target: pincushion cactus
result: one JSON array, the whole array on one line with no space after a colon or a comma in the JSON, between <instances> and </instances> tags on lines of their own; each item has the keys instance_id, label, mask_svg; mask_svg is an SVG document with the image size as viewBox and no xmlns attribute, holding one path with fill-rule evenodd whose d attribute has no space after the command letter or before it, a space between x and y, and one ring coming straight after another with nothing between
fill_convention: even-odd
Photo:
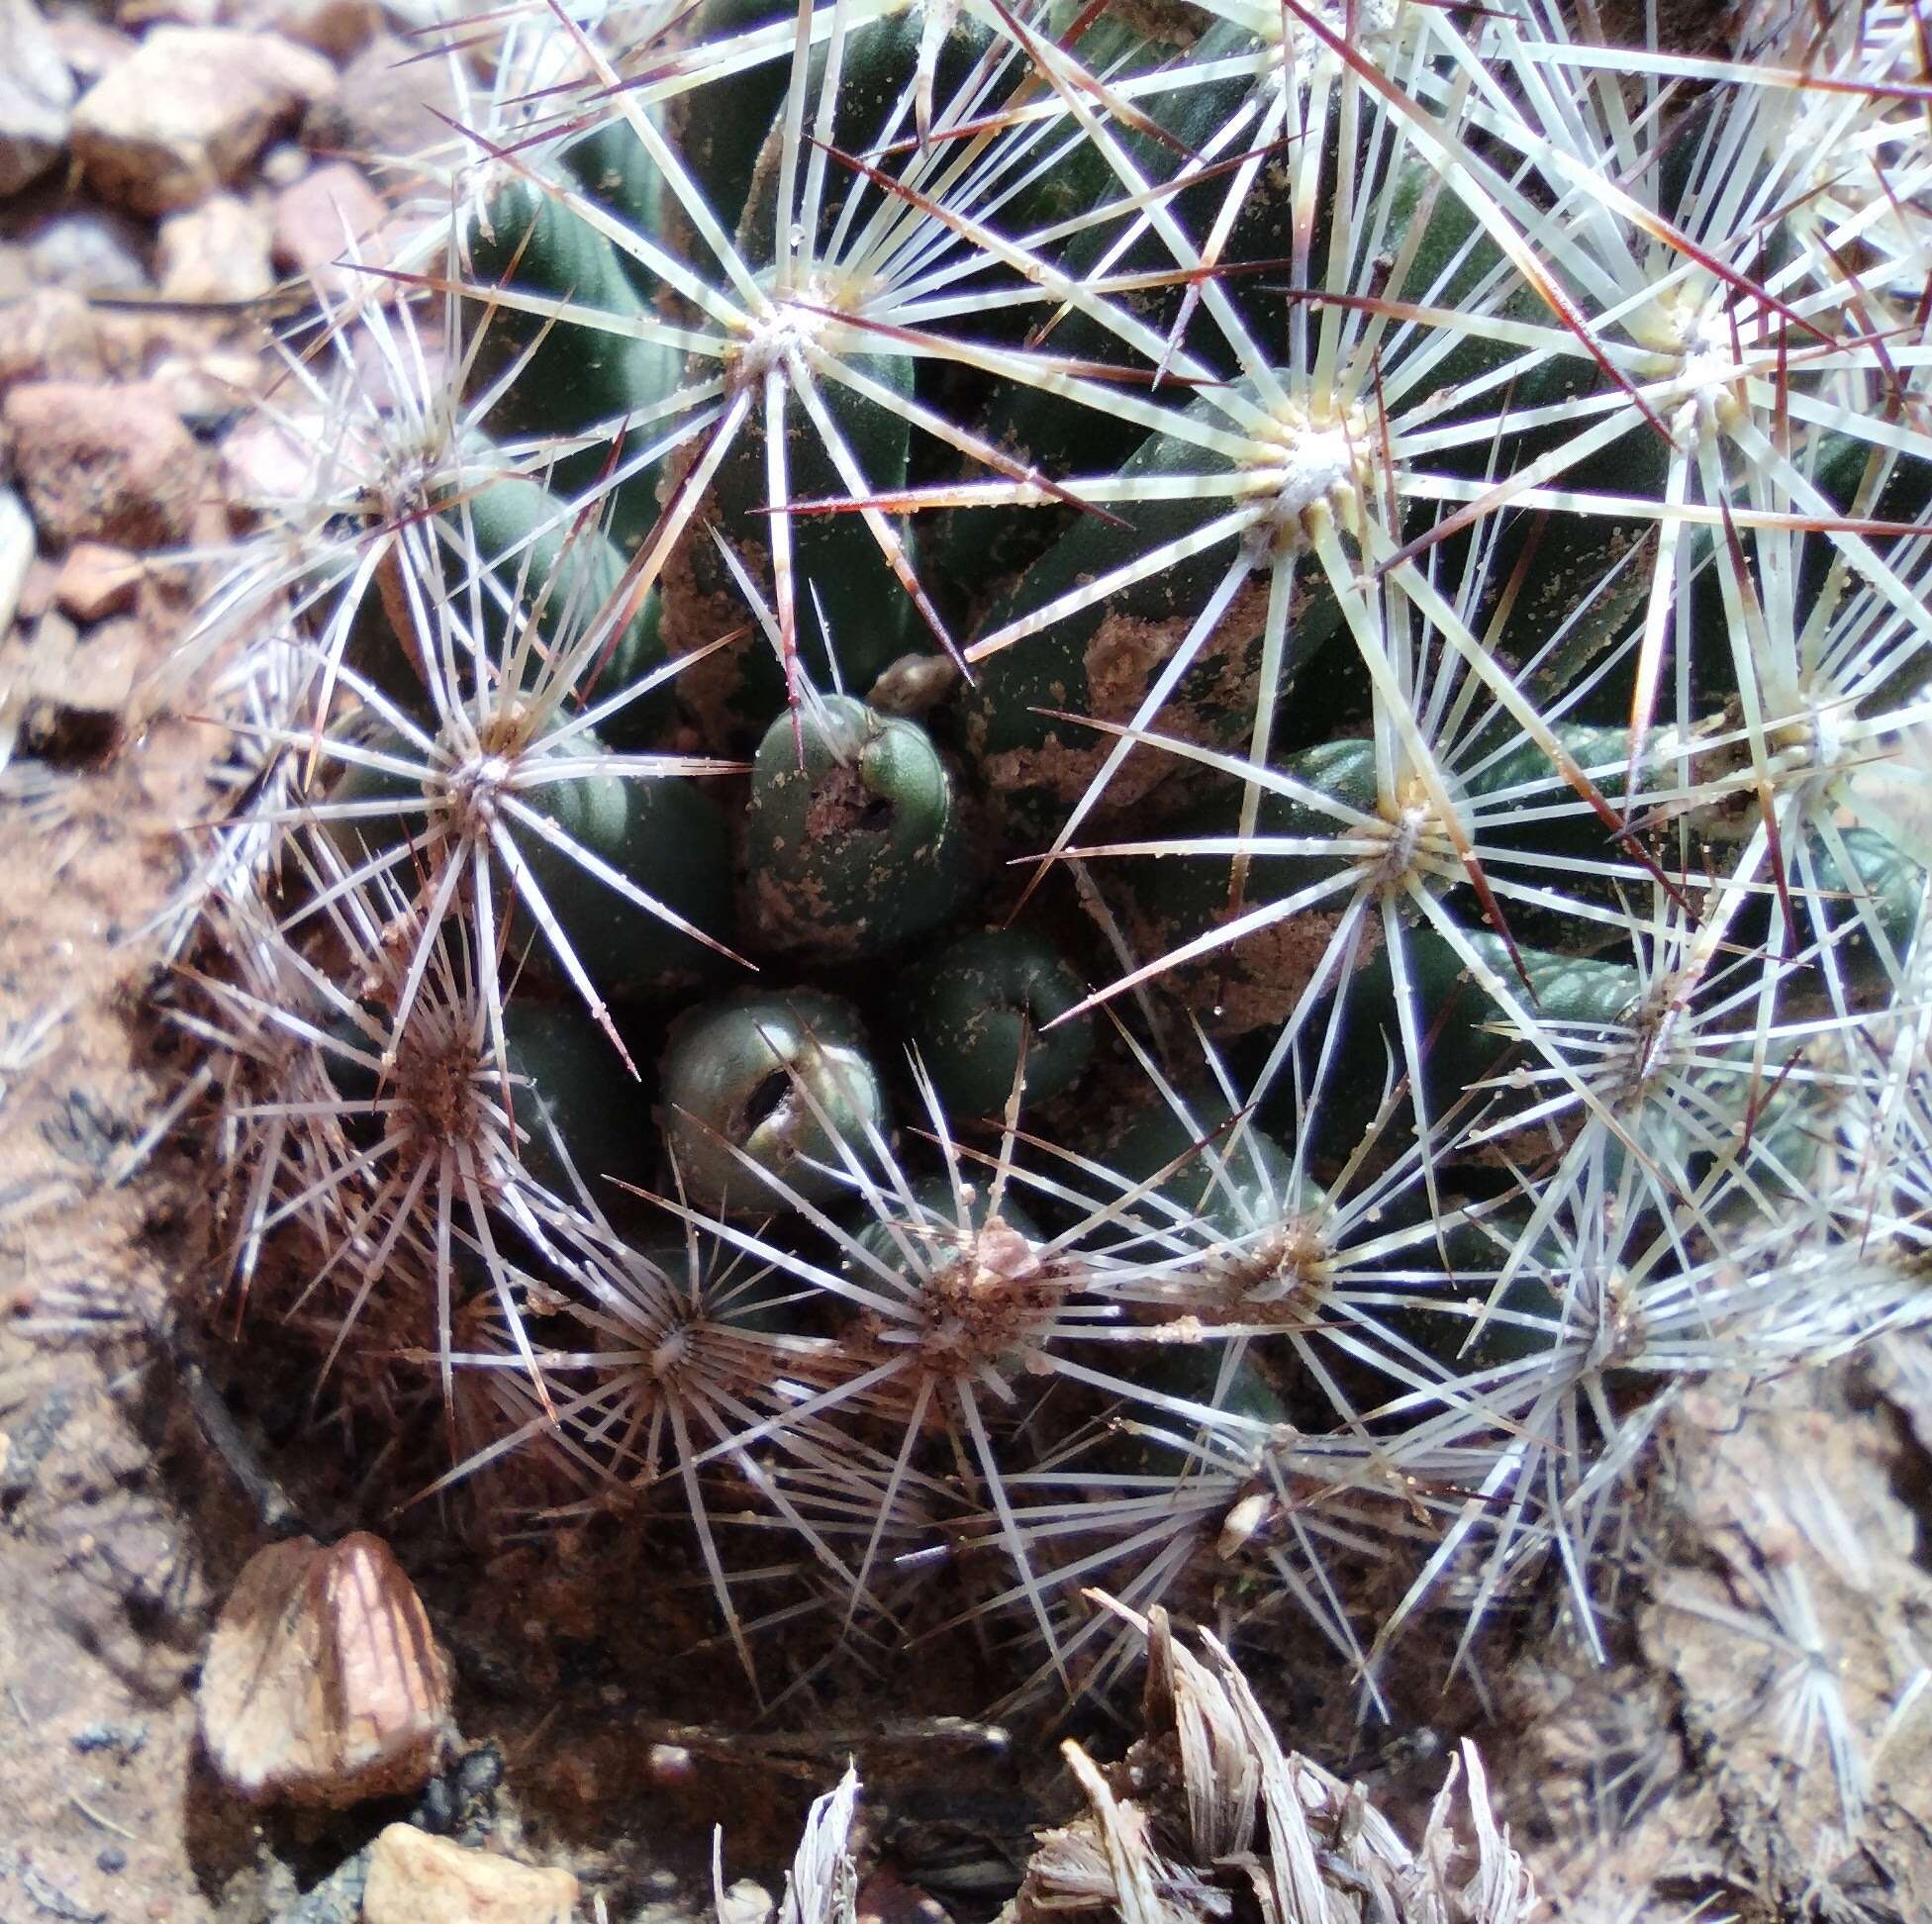
<instances>
[{"instance_id":1,"label":"pincushion cactus","mask_svg":"<svg viewBox=\"0 0 1932 1924\"><path fill-rule=\"evenodd\" d=\"M397 309L338 318L387 356L396 401L370 401L351 355L311 500L278 502L210 620L246 629L224 692L260 764L252 841L225 844L196 1027L225 1046L237 1261L258 1279L274 1232L309 1237L290 1299L357 1347L420 1355L453 1406L470 1375L522 1384L467 1407L445 1490L541 1450L587 1503L677 1480L692 1544L746 1667L761 1663L737 1589L774 1581L768 1542L739 1562L716 1511L784 1537L833 1638L893 1622L1004 1621L1025 1676L1075 1691L1118 1663L1117 1624L1081 1600L1100 1576L1133 1607L1291 1599L1362 1674L1420 1611L1454 1607L1474 1629L1535 1568L1564 1571L1589 1621L1592 1550L1660 1409L1697 1373L1816 1358L1918 1308L1925 1250L1907 1194L1849 1144L1894 1139L1929 940L1920 730L1932 717L1931 159L1909 31L1732 61L1609 44L1540 0L1463 10L1393 0L1157 8L718 1L599 26L520 22L473 161L396 271ZM460 1100L409 1121L427 1036L461 1016ZM1861 1035L1894 1048L1889 1081L1862 1066ZM1859 1275L1831 1272L1856 1217Z\"/></svg>"}]
</instances>

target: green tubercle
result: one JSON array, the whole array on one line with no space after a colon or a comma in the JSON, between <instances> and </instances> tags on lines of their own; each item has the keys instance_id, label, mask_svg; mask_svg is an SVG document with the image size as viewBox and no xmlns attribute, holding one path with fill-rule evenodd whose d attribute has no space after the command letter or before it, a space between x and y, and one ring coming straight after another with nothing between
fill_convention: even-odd
<instances>
[{"instance_id":1,"label":"green tubercle","mask_svg":"<svg viewBox=\"0 0 1932 1924\"><path fill-rule=\"evenodd\" d=\"M756 754L745 829L750 924L764 947L854 958L875 954L931 930L959 909L974 875L961 804L951 772L924 729L912 721L883 716L850 697L830 696L774 721Z\"/></svg>"},{"instance_id":2,"label":"green tubercle","mask_svg":"<svg viewBox=\"0 0 1932 1924\"><path fill-rule=\"evenodd\" d=\"M888 1107L855 1010L840 999L802 989L794 992L749 991L701 1007L676 1022L665 1052L661 1087L665 1137L693 1205L729 1214L770 1213L792 1207L794 1199L821 1203L843 1193L841 1143L867 1158L866 1131L886 1126Z\"/></svg>"},{"instance_id":3,"label":"green tubercle","mask_svg":"<svg viewBox=\"0 0 1932 1924\"><path fill-rule=\"evenodd\" d=\"M1047 1101L1069 1089L1085 1070L1093 1051L1093 1021L1087 1012L1061 1021L1086 999L1087 987L1054 945L1029 929L1012 928L971 932L955 938L913 972L901 1003L901 1026L928 1072L950 1117L997 1116L1005 1112L1024 1051L1023 1102Z\"/></svg>"}]
</instances>

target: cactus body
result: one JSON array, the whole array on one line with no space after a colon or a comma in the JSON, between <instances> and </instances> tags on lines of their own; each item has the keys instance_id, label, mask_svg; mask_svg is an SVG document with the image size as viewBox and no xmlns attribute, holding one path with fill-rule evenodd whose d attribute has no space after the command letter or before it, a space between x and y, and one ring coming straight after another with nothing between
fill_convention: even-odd
<instances>
[{"instance_id":1,"label":"cactus body","mask_svg":"<svg viewBox=\"0 0 1932 1924\"><path fill-rule=\"evenodd\" d=\"M1085 998L1085 987L1059 952L1037 935L1023 930L990 930L958 936L918 973L904 1000L902 1027L923 1062L950 1113L958 1117L1001 1114L1016 1091L1028 1102L1048 1101L1073 1086L1087 1066L1093 1050L1092 1016L1075 1012Z\"/></svg>"},{"instance_id":2,"label":"cactus body","mask_svg":"<svg viewBox=\"0 0 1932 1924\"><path fill-rule=\"evenodd\" d=\"M1608 18L1577 38L1543 1L1012 8L985 0L709 0L645 46L602 15L510 84L443 230L449 385L399 406L343 381L344 453L222 608L297 583L287 619L222 689L259 767L209 883L230 966L196 976L235 1051L239 1271L290 1214L344 1267L392 1265L440 1384L520 1366L515 1393L461 1402L479 1458L553 1434L578 1476L628 1492L677 1477L721 1617L753 1672L740 1581L793 1587L768 1620L911 1623L902 1585L955 1563L1057 1686L1104 1675L1084 1589L1115 1579L1146 1606L1171 1583L1225 1613L1273 1574L1368 1678L1355 1624L1489 1607L1535 1567L1561 1570L1589 1617L1591 1547L1674 1382L1828 1353L1923 1314L1927 894L1923 795L1932 666L1923 50L1868 8L1758 85L1651 44L1623 70ZM632 1249L606 1177L635 1186L684 1240ZM638 1350L623 1369L544 1348L570 1318ZM416 1072L458 1010L460 1087ZM430 322L425 286L405 274L388 339ZM388 1135L388 1076L430 1122ZM1398 1548L1359 1595L1372 1518ZM453 1140L484 1145L470 1202ZM662 1053L650 1106L629 1050ZM435 1140L436 1188L400 1152Z\"/></svg>"}]
</instances>

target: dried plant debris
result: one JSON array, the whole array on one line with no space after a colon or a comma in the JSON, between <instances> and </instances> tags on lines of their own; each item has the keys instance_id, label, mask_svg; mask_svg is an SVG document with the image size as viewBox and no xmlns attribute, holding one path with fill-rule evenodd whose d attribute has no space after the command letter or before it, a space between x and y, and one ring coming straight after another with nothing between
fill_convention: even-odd
<instances>
[{"instance_id":1,"label":"dried plant debris","mask_svg":"<svg viewBox=\"0 0 1932 1924\"><path fill-rule=\"evenodd\" d=\"M1491 1811L1482 1762L1473 1743L1464 1741L1413 1849L1368 1802L1367 1793L1282 1746L1248 1683L1221 1642L1204 1630L1200 1658L1180 1646L1158 1605L1145 1618L1109 1598L1096 1598L1130 1623L1148 1642L1143 1734L1117 1766L1100 1767L1071 1739L1062 1750L1089 1802L1087 1816L1043 1835L1005 1924L1037 1924L1072 1913L1138 1924L1181 1924L1233 1917L1253 1903L1269 1924L1502 1924L1538 1914L1534 1879Z\"/></svg>"},{"instance_id":2,"label":"dried plant debris","mask_svg":"<svg viewBox=\"0 0 1932 1924\"><path fill-rule=\"evenodd\" d=\"M836 1788L814 1802L778 1910L778 1924L852 1924L856 1917L857 1874L850 1843L860 1786L855 1767L849 1764Z\"/></svg>"},{"instance_id":3,"label":"dried plant debris","mask_svg":"<svg viewBox=\"0 0 1932 1924\"><path fill-rule=\"evenodd\" d=\"M1922 1918L1932 1898L1932 1637L1926 1630L1932 1587L1916 1552L1922 1527L1895 1493L1920 1473L1912 1457L1842 1407L1793 1395L1765 1392L1725 1434L1680 1436L1669 1491L1680 1525L1673 1561L1659 1573L1636 1623L1646 1655L1677 1691L1676 1720L1721 1810L1719 1859L1727 1881L1776 1907L1879 1918Z\"/></svg>"}]
</instances>

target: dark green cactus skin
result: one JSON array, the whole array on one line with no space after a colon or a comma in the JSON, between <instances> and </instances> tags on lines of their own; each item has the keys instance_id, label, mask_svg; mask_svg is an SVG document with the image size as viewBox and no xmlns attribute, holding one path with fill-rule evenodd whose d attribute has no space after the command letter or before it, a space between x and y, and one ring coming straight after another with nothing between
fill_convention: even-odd
<instances>
[{"instance_id":1,"label":"dark green cactus skin","mask_svg":"<svg viewBox=\"0 0 1932 1924\"><path fill-rule=\"evenodd\" d=\"M661 234L675 202L652 159L626 120L619 118L569 144L557 155L561 167L594 203L633 231L654 237ZM612 248L619 267L645 305L653 301L659 289L648 268L629 253Z\"/></svg>"},{"instance_id":2,"label":"dark green cactus skin","mask_svg":"<svg viewBox=\"0 0 1932 1924\"><path fill-rule=\"evenodd\" d=\"M748 991L691 1011L675 1026L664 1056L661 1087L665 1137L688 1193L700 1205L745 1215L784 1210L790 1202L759 1173L768 1171L801 1200L822 1202L843 1194L839 1142L863 1143L866 1129L885 1125L887 1102L867 1055L863 1029L851 1005L818 993Z\"/></svg>"},{"instance_id":3,"label":"dark green cactus skin","mask_svg":"<svg viewBox=\"0 0 1932 1924\"><path fill-rule=\"evenodd\" d=\"M472 222L467 240L472 273L479 288L500 286L552 297L613 316L614 329L568 324L549 326L538 316L503 306L491 312L472 373L473 390L480 393L521 360L521 369L493 410L486 426L499 439L576 433L654 406L675 390L682 368L682 355L651 337L649 302L618 248L585 219L521 176L507 182ZM654 481L643 475L619 492L610 531L625 547L632 547L655 518ZM553 485L572 494L593 484L618 458L601 437L555 463Z\"/></svg>"},{"instance_id":4,"label":"dark green cactus skin","mask_svg":"<svg viewBox=\"0 0 1932 1924\"><path fill-rule=\"evenodd\" d=\"M347 641L346 658L357 673L383 696L411 714L475 699L478 649L494 668L518 658L525 691L548 684L570 692L566 712L615 697L662 667L658 597L650 591L621 627L611 625L626 563L592 513L575 511L563 497L528 477L484 472L439 491L430 528L441 578L440 602L412 598L393 559L377 573L376 590L357 603ZM672 716L671 692L661 685L610 711L599 733L610 747L627 751L652 746Z\"/></svg>"},{"instance_id":5,"label":"dark green cactus skin","mask_svg":"<svg viewBox=\"0 0 1932 1924\"><path fill-rule=\"evenodd\" d=\"M776 707L795 696L799 672L817 686L865 691L888 665L910 650L937 647L873 530L856 515L796 519L791 526L793 568L813 590L799 595L795 663L780 663L762 636L752 635L698 671L711 723L733 752L756 741ZM832 142L846 153L869 153L913 77L920 52L922 15L910 11L871 23L850 36L841 66ZM751 394L752 410L712 485L709 508L724 535L755 577L770 573L768 413L756 372L741 377ZM908 482L911 433L907 419L842 383L821 376L816 384L821 401L874 492L894 491ZM735 237L740 253L784 304L800 295L776 274L775 225L783 122L768 123ZM782 420L788 494L795 501L837 499L849 490L807 408L788 387ZM676 620L697 632L722 625L705 613L736 600L730 566L710 540L690 547L670 585ZM956 86L987 47L987 29L961 18L938 50L940 87ZM916 362L902 353L855 351L843 356L855 373L909 399L916 381ZM824 284L805 288L797 323L809 329L836 323L838 265L824 268ZM828 246L853 177L848 167L833 166L825 184L817 243ZM816 49L808 98L816 105L824 54ZM915 536L902 518L894 526L909 550ZM714 370L694 364L694 379Z\"/></svg>"},{"instance_id":6,"label":"dark green cactus skin","mask_svg":"<svg viewBox=\"0 0 1932 1924\"><path fill-rule=\"evenodd\" d=\"M526 798L572 838L720 942L729 943L732 924L727 828L718 805L691 781L629 780L615 775L587 781L574 779L532 789ZM525 837L524 853L537 884L568 932L589 975L618 996L650 999L713 981L729 966L718 952L650 914L547 843ZM543 966L543 948L525 913L520 931L531 946L533 965Z\"/></svg>"},{"instance_id":7,"label":"dark green cactus skin","mask_svg":"<svg viewBox=\"0 0 1932 1924\"><path fill-rule=\"evenodd\" d=\"M1119 467L1146 437L1146 428L1127 415L1114 415L1019 382L994 383L975 424L976 432L1008 454L1050 473ZM933 516L925 548L939 581L983 585L1014 575L1050 545L1065 517L1031 510L969 509ZM975 337L1125 370L1136 358L1121 339L1088 313L1037 299L1009 304L972 324ZM1084 144L1000 210L997 225L1017 242L1120 197L1118 178L1096 147ZM1118 140L1133 162L1150 180L1171 180L1185 151L1208 140L1245 89L1235 81L1189 89L1157 104L1152 118L1175 144L1167 145L1136 128L1119 130ZM1082 59L1105 71L1118 63L1161 64L1184 57L1193 63L1253 50L1256 41L1241 29L1217 21L1191 47L1151 40L1146 22L1108 12L1091 21L1074 45ZM1285 252L1283 213L1268 196L1257 196L1225 247L1228 260L1278 257ZM1115 248L1127 217L1084 227L1052 253L1071 274L1093 272ZM1181 291L1171 286L1127 296L1121 305L1149 325L1168 332L1180 320ZM1190 232L1204 237L1212 224L1216 202L1198 187L1173 199L1174 217ZM1159 273L1172 262L1157 236L1143 235L1111 269ZM1225 348L1216 331L1197 316L1184 344L1225 370Z\"/></svg>"},{"instance_id":8,"label":"dark green cactus skin","mask_svg":"<svg viewBox=\"0 0 1932 1924\"><path fill-rule=\"evenodd\" d=\"M843 153L868 160L884 145L890 119L914 79L920 60L926 15L922 9L910 9L875 20L847 37L842 54L830 142ZM739 244L747 259L764 265L775 258L777 189L782 149L782 115L776 113L761 126L761 141L738 228ZM951 22L936 51L933 91L940 103L952 96L993 44L987 25L962 11ZM826 174L819 233L820 246L828 245L856 175L850 166L834 165ZM808 119L816 115L825 69L826 49L815 46L808 71ZM891 172L895 163L887 155L884 170Z\"/></svg>"},{"instance_id":9,"label":"dark green cactus skin","mask_svg":"<svg viewBox=\"0 0 1932 1924\"><path fill-rule=\"evenodd\" d=\"M1925 882L1925 867L1875 829L1851 825L1839 831L1839 842L1852 867L1849 874L1821 835L1812 837L1811 850L1822 901L1805 894L1802 935L1829 948L1843 977L1866 989L1883 985L1897 969L1916 931Z\"/></svg>"},{"instance_id":10,"label":"dark green cactus skin","mask_svg":"<svg viewBox=\"0 0 1932 1924\"><path fill-rule=\"evenodd\" d=\"M960 704L963 738L1016 832L1038 832L1062 821L1111 744L1093 730L1056 718L1067 713L1127 724L1235 555L1229 540L1129 587L984 660ZM1145 504L1126 527L1084 517L985 616L980 632L987 636L1162 543L1196 531L1225 510L1224 502L1178 502ZM1222 747L1247 745L1262 647L1263 597L1238 598L1154 722L1163 732ZM1340 611L1312 568L1293 619L1283 680L1289 681L1339 628ZM1222 458L1174 435L1148 438L1121 467L1123 475L1201 474L1226 471Z\"/></svg>"},{"instance_id":11,"label":"dark green cactus skin","mask_svg":"<svg viewBox=\"0 0 1932 1924\"><path fill-rule=\"evenodd\" d=\"M1134 1380L1155 1394L1222 1411L1265 1432L1285 1431L1292 1427L1293 1410L1255 1359L1252 1348L1229 1368L1224 1344L1192 1340L1136 1347L1127 1363ZM1180 1412L1167 1412L1161 1430L1119 1428L1109 1435L1087 1460L1092 1473L1141 1478L1173 1478L1181 1487L1201 1470L1200 1458L1182 1446L1191 1426Z\"/></svg>"},{"instance_id":12,"label":"dark green cactus skin","mask_svg":"<svg viewBox=\"0 0 1932 1924\"><path fill-rule=\"evenodd\" d=\"M1086 1012L1064 1019L1086 999L1087 989L1065 958L1038 933L1014 927L959 935L914 972L902 1002L901 1028L921 1059L950 1114L961 1117L1000 1115L1012 1097L1024 1053L1023 1103L1048 1102L1071 1087L1085 1071L1093 1053L1093 1018Z\"/></svg>"},{"instance_id":13,"label":"dark green cactus skin","mask_svg":"<svg viewBox=\"0 0 1932 1924\"><path fill-rule=\"evenodd\" d=\"M510 1092L518 1126L528 1133L519 1152L523 1168L535 1181L561 1197L575 1195L563 1158L602 1208L623 1212L623 1196L617 1184L644 1185L652 1179L655 1161L645 1093L625 1071L608 1039L575 1004L516 1001L505 1009L506 1061L513 1077L525 1079Z\"/></svg>"},{"instance_id":14,"label":"dark green cactus skin","mask_svg":"<svg viewBox=\"0 0 1932 1924\"><path fill-rule=\"evenodd\" d=\"M722 746L735 753L756 743L773 714L786 705L801 675L815 686L866 690L886 666L914 645L912 606L877 541L859 516L795 519L792 531L795 574L818 592L800 597L795 666L789 670L766 637L756 631L691 671L691 685L720 683L723 691L707 721ZM754 389L752 410L714 483L709 502L721 529L753 579L770 577L766 415L762 394ZM904 485L909 445L908 424L862 394L823 383L823 403L874 490ZM690 547L686 565L666 582L670 612L686 630L710 640L726 625L718 611L738 603L733 575L714 542ZM846 486L802 404L792 399L784 411L788 491L795 501L837 499ZM900 394L911 392L912 364L901 356L858 356L864 373Z\"/></svg>"},{"instance_id":15,"label":"dark green cactus skin","mask_svg":"<svg viewBox=\"0 0 1932 1924\"><path fill-rule=\"evenodd\" d=\"M1146 1103L1102 1139L1099 1148L1116 1179L1134 1188L1149 1183L1151 1201L1140 1203L1135 1214L1157 1232L1174 1233L1177 1225L1194 1224L1208 1238L1238 1238L1279 1217L1283 1200L1296 1195L1293 1157L1280 1141L1250 1120L1235 1134L1236 1113L1219 1090L1197 1088L1186 1091L1187 1121L1165 1102Z\"/></svg>"},{"instance_id":16,"label":"dark green cactus skin","mask_svg":"<svg viewBox=\"0 0 1932 1924\"><path fill-rule=\"evenodd\" d=\"M750 922L762 946L833 957L875 955L930 931L959 910L974 878L967 827L953 776L926 732L914 722L880 715L850 697L832 696L794 722L788 714L774 722L757 753L745 825Z\"/></svg>"},{"instance_id":17,"label":"dark green cactus skin","mask_svg":"<svg viewBox=\"0 0 1932 1924\"><path fill-rule=\"evenodd\" d=\"M791 71L788 58L758 64L678 97L671 105L668 122L680 155L724 232L734 230L742 214L765 132L771 127L786 93ZM796 12L769 0L705 0L694 23L694 39L709 43L761 27L791 23Z\"/></svg>"},{"instance_id":18,"label":"dark green cactus skin","mask_svg":"<svg viewBox=\"0 0 1932 1924\"><path fill-rule=\"evenodd\" d=\"M1533 1258L1520 1253L1527 1223L1521 1216L1497 1215L1481 1225L1463 1224L1447 1230L1439 1241L1420 1242L1413 1253L1413 1267L1439 1273L1443 1284L1417 1292L1413 1304L1400 1304L1384 1312L1388 1332L1456 1375L1501 1370L1545 1356L1561 1339L1562 1299L1552 1285L1561 1253L1548 1239ZM1520 1269L1493 1299L1491 1287L1470 1288L1455 1296L1447 1293L1457 1277L1487 1280L1500 1275L1513 1259Z\"/></svg>"},{"instance_id":19,"label":"dark green cactus skin","mask_svg":"<svg viewBox=\"0 0 1932 1924\"><path fill-rule=\"evenodd\" d=\"M531 623L542 646L531 650L525 686L534 683L560 650L584 646L617 594L625 574L625 557L593 521L574 526L557 494L524 478L499 479L465 496L461 510L444 507L445 518L466 516L480 554L504 595L514 598L520 617ZM591 661L603 664L570 677L570 685L583 704L600 703L636 684L665 660L654 591L619 631L600 637ZM600 739L621 752L650 746L671 715L671 690L662 685L609 713L599 726ZM500 657L499 628L514 642L522 631L486 594L483 634ZM460 602L460 584L451 585Z\"/></svg>"},{"instance_id":20,"label":"dark green cactus skin","mask_svg":"<svg viewBox=\"0 0 1932 1924\"><path fill-rule=\"evenodd\" d=\"M1497 1078L1526 1059L1527 1050L1508 1041L1506 1010L1448 943L1433 931L1418 931L1412 950L1415 960L1416 1002L1429 1032L1424 1094L1436 1112L1478 1084ZM1467 938L1493 977L1518 1003L1554 1024L1610 1025L1635 1008L1643 986L1636 968L1619 961L1515 945L1514 951L1495 934L1475 929ZM1366 1023L1357 1025L1352 1036L1360 1087L1381 1089L1383 1037L1365 1033ZM1387 1010L1395 997L1387 959L1384 955L1366 966L1358 987L1363 1010ZM1338 1080L1344 1089L1355 1079L1343 1074Z\"/></svg>"}]
</instances>

